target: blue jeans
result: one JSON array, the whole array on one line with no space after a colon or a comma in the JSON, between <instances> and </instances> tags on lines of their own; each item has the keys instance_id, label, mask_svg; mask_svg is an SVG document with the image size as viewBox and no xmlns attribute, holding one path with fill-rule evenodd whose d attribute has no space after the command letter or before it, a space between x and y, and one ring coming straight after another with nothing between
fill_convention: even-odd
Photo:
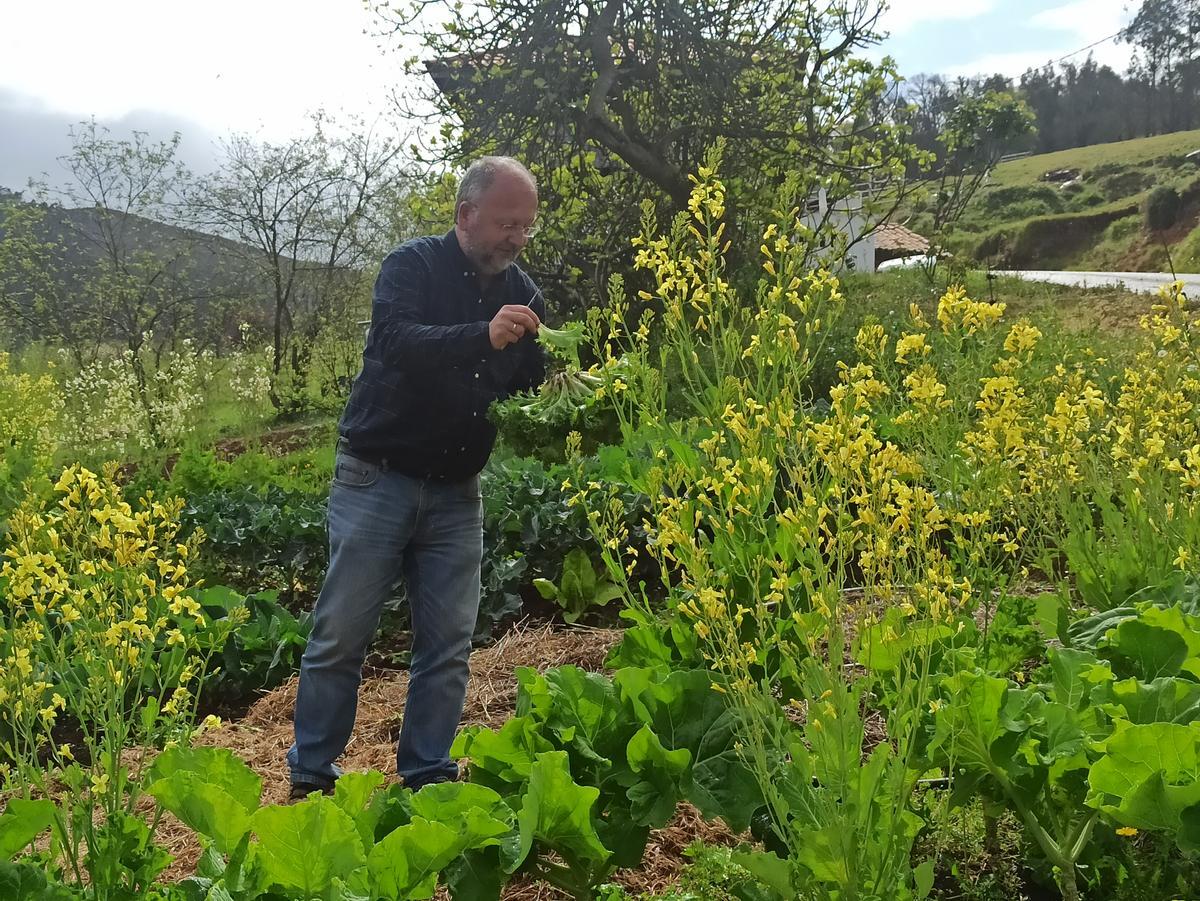
<instances>
[{"instance_id":1,"label":"blue jeans","mask_svg":"<svg viewBox=\"0 0 1200 901\"><path fill-rule=\"evenodd\" d=\"M442 776L456 778L458 770L448 753L461 718L469 672L468 661L479 605L482 546L482 502L479 477L453 483L412 478L340 452L336 456L328 513L330 564L314 610L312 631L302 661L294 718L294 743L287 755L292 782L326 786L341 773L333 762L344 752L354 725L363 660L378 625L381 610L399 576L404 576L411 613L413 639L409 685L397 750L397 772L413 788Z\"/></svg>"}]
</instances>

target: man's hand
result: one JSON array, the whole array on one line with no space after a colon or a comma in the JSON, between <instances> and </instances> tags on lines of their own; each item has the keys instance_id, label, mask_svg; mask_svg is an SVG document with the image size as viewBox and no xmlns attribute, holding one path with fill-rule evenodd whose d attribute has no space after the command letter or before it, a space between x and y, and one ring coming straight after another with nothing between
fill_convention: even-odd
<instances>
[{"instance_id":1,"label":"man's hand","mask_svg":"<svg viewBox=\"0 0 1200 901\"><path fill-rule=\"evenodd\" d=\"M536 334L540 321L535 312L526 305L504 305L489 324L489 338L493 349L500 350L518 341L527 333Z\"/></svg>"}]
</instances>

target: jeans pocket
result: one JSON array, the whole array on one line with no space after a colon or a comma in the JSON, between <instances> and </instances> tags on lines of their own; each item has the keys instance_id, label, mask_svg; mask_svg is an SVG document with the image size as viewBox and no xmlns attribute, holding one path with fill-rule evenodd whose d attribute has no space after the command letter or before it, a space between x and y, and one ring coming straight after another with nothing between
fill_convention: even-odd
<instances>
[{"instance_id":1,"label":"jeans pocket","mask_svg":"<svg viewBox=\"0 0 1200 901\"><path fill-rule=\"evenodd\" d=\"M465 499L473 501L482 501L482 496L481 477L477 475L465 480L461 483L463 496Z\"/></svg>"},{"instance_id":2,"label":"jeans pocket","mask_svg":"<svg viewBox=\"0 0 1200 901\"><path fill-rule=\"evenodd\" d=\"M380 467L376 465L345 454L338 454L336 458L333 477L334 484L344 487L357 488L366 488L375 484L378 480L380 473Z\"/></svg>"}]
</instances>

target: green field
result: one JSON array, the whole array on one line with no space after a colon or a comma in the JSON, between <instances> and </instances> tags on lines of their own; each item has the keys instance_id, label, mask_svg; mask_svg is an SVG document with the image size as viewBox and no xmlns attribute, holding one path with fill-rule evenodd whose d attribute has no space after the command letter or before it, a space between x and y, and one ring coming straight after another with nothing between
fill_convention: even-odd
<instances>
[{"instance_id":1,"label":"green field","mask_svg":"<svg viewBox=\"0 0 1200 901\"><path fill-rule=\"evenodd\" d=\"M953 254L1002 268L1080 269L1193 272L1200 266L1200 237L1195 232L1200 222L1200 168L1185 156L1200 147L1200 131L1189 131L1037 155L1000 164L943 240ZM1173 186L1184 200L1177 225L1163 234L1150 235L1145 228L1142 215L1146 199L1157 186ZM1045 174L1059 170L1074 170L1079 174L1070 186L1045 180ZM922 216L913 218L914 229L921 232Z\"/></svg>"},{"instance_id":2,"label":"green field","mask_svg":"<svg viewBox=\"0 0 1200 901\"><path fill-rule=\"evenodd\" d=\"M995 187L1036 184L1043 173L1054 169L1077 168L1085 171L1106 165L1135 166L1151 163L1164 157L1181 156L1200 148L1200 129L1072 149L1037 155L1001 164L993 171L991 185Z\"/></svg>"}]
</instances>

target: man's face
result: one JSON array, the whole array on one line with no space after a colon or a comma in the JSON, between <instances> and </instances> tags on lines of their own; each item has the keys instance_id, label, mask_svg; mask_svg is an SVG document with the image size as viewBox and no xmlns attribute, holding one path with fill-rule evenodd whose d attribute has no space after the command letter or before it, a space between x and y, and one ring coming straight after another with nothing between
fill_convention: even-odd
<instances>
[{"instance_id":1,"label":"man's face","mask_svg":"<svg viewBox=\"0 0 1200 901\"><path fill-rule=\"evenodd\" d=\"M525 228L534 225L538 204L537 192L526 178L515 172L500 171L476 203L465 202L459 206L457 221L459 236L465 253L484 275L496 275L504 271L519 255L529 240L523 233Z\"/></svg>"}]
</instances>

